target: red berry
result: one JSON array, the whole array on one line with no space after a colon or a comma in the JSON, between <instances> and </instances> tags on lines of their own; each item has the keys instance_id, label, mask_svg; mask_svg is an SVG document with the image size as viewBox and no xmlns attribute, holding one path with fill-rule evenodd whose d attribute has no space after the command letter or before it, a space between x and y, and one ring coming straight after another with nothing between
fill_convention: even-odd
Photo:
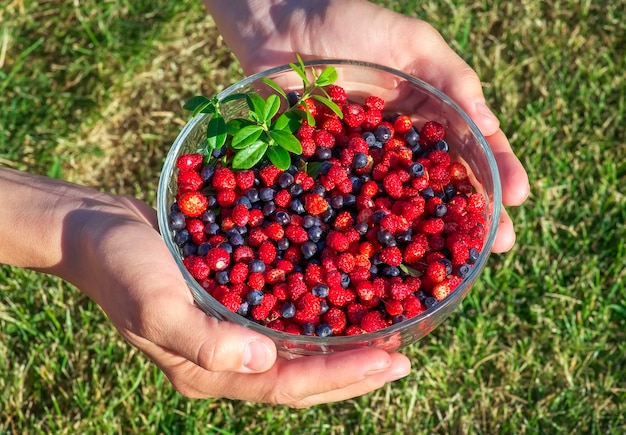
<instances>
[{"instance_id":1,"label":"red berry","mask_svg":"<svg viewBox=\"0 0 626 435\"><path fill-rule=\"evenodd\" d=\"M212 184L215 189L219 190L223 189L234 190L236 186L236 179L234 173L229 169L225 167L216 167L214 175L213 174Z\"/></svg>"},{"instance_id":2,"label":"red berry","mask_svg":"<svg viewBox=\"0 0 626 435\"><path fill-rule=\"evenodd\" d=\"M177 180L177 186L179 192L183 192L199 190L203 187L203 181L200 175L196 171L190 170L182 170L178 173Z\"/></svg>"},{"instance_id":3,"label":"red berry","mask_svg":"<svg viewBox=\"0 0 626 435\"><path fill-rule=\"evenodd\" d=\"M310 214L314 216L320 215L325 212L328 208L328 203L326 199L319 195L311 193L305 196L305 210Z\"/></svg>"},{"instance_id":4,"label":"red berry","mask_svg":"<svg viewBox=\"0 0 626 435\"><path fill-rule=\"evenodd\" d=\"M429 121L424 124L420 130L420 140L428 144L432 144L440 140L443 140L445 136L445 129L442 124L435 121Z\"/></svg>"},{"instance_id":5,"label":"red berry","mask_svg":"<svg viewBox=\"0 0 626 435\"><path fill-rule=\"evenodd\" d=\"M412 127L412 122L411 118L407 115L400 115L394 120L394 124L393 125L396 132L403 134L409 131Z\"/></svg>"},{"instance_id":6,"label":"red berry","mask_svg":"<svg viewBox=\"0 0 626 435\"><path fill-rule=\"evenodd\" d=\"M332 230L327 234L326 245L337 252L342 252L346 251L349 247L349 242L345 235L337 231Z\"/></svg>"},{"instance_id":7,"label":"red berry","mask_svg":"<svg viewBox=\"0 0 626 435\"><path fill-rule=\"evenodd\" d=\"M207 278L210 272L210 268L207 264L204 258L196 255L190 255L183 260L183 264L193 277L197 280L201 280Z\"/></svg>"},{"instance_id":8,"label":"red berry","mask_svg":"<svg viewBox=\"0 0 626 435\"><path fill-rule=\"evenodd\" d=\"M222 248L217 247L209 250L206 256L206 262L209 267L214 271L220 271L224 270L229 266L230 262L230 256L227 251Z\"/></svg>"},{"instance_id":9,"label":"red berry","mask_svg":"<svg viewBox=\"0 0 626 435\"><path fill-rule=\"evenodd\" d=\"M178 199L177 203L180 210L184 215L191 217L195 217L199 216L206 211L208 203L207 199L202 193L195 191L192 192L186 192Z\"/></svg>"},{"instance_id":10,"label":"red berry","mask_svg":"<svg viewBox=\"0 0 626 435\"><path fill-rule=\"evenodd\" d=\"M254 171L250 170L243 170L245 171L240 171L235 174L236 182L237 186L243 191L253 187L255 178Z\"/></svg>"},{"instance_id":11,"label":"red berry","mask_svg":"<svg viewBox=\"0 0 626 435\"><path fill-rule=\"evenodd\" d=\"M176 167L182 171L190 170L195 171L199 171L201 167L203 160L202 154L194 153L192 154L183 154L178 157L176 163Z\"/></svg>"}]
</instances>

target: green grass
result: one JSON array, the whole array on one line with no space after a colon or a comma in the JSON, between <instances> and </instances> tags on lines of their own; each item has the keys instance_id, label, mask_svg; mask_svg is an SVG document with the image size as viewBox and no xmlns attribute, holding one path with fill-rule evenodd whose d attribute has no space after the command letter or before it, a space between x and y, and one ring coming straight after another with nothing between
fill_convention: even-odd
<instances>
[{"instance_id":1,"label":"green grass","mask_svg":"<svg viewBox=\"0 0 626 435\"><path fill-rule=\"evenodd\" d=\"M299 410L221 400L190 400L178 395L145 357L122 340L95 305L68 284L56 278L5 266L0 271L0 432L19 433L325 433L623 433L626 428L626 245L626 162L626 30L619 2L523 0L519 2L438 0L429 2L380 1L391 8L429 20L481 75L487 97L530 175L531 195L524 206L510 211L518 229L518 244L509 254L492 256L484 275L458 311L431 335L405 351L414 362L413 374L374 393L345 402ZM72 3L54 0L47 2L11 2L0 11L0 164L80 182L108 191L133 194L152 202L163 157L185 118L180 104L193 93L213 93L241 75L239 67L217 37L199 2L89 1Z\"/></svg>"}]
</instances>

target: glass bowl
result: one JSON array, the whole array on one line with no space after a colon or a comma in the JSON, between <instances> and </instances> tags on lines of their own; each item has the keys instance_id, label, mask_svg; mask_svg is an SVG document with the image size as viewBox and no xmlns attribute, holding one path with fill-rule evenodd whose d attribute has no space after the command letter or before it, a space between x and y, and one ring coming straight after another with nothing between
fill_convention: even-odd
<instances>
[{"instance_id":1,"label":"glass bowl","mask_svg":"<svg viewBox=\"0 0 626 435\"><path fill-rule=\"evenodd\" d=\"M465 298L486 264L496 235L501 207L501 187L495 159L486 140L469 116L451 99L429 84L403 72L375 64L344 60L319 60L306 62L305 66L319 70L331 65L337 69L338 77L336 84L345 89L350 100L360 103L371 94L385 99L385 113L392 114L396 113L409 114L418 128L427 121L436 121L446 126L446 138L452 160L464 162L475 190L483 195L486 203L485 226L487 230L482 250L471 271L448 297L419 315L374 332L351 336L332 336L326 337L298 335L277 331L257 323L231 311L208 294L184 267L181 250L173 240L174 232L168 228L168 214L176 193L176 159L180 154L198 152L202 147L210 114L199 114L192 118L184 127L171 147L163 167L158 188L157 206L159 229L164 240L186 281L198 306L208 314L224 321L235 322L270 337L275 343L280 356L287 358L330 353L372 346L392 352L414 343L431 332L447 318ZM248 77L229 87L217 96L221 100L234 93L255 91L262 95L272 91L261 79L267 77L278 83L287 91L301 89L302 81L287 64ZM223 114L226 119L244 114L245 102L235 100L222 105Z\"/></svg>"}]
</instances>

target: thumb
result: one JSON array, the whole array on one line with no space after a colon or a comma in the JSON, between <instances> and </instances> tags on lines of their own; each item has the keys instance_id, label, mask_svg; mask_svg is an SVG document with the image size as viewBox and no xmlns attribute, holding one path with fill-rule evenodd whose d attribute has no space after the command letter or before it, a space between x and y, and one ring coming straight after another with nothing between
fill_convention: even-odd
<instances>
[{"instance_id":1,"label":"thumb","mask_svg":"<svg viewBox=\"0 0 626 435\"><path fill-rule=\"evenodd\" d=\"M156 360L163 360L176 354L208 371L221 372L256 373L267 371L274 365L277 355L276 348L271 339L243 326L226 321L221 321L204 313L195 305L184 298L171 298L167 302L161 300L159 311L158 322L142 332L143 343L132 342ZM145 339L158 346L146 346Z\"/></svg>"}]
</instances>

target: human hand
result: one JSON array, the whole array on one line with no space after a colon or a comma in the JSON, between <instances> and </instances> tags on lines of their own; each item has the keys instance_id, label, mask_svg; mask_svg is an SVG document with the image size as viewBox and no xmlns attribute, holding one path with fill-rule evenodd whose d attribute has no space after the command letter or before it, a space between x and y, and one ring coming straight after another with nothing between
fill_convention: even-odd
<instances>
[{"instance_id":1,"label":"human hand","mask_svg":"<svg viewBox=\"0 0 626 435\"><path fill-rule=\"evenodd\" d=\"M156 229L156 216L151 208L136 199L102 194L80 189L82 206L68 212L64 218L67 252L59 274L75 284L99 304L115 326L126 339L149 357L165 374L179 393L195 398L226 398L301 407L343 400L367 393L407 374L411 368L407 357L375 349L365 349L326 356L314 356L290 360L277 358L275 345L270 339L244 327L228 322L221 322L205 314L196 306L183 278Z\"/></svg>"},{"instance_id":2,"label":"human hand","mask_svg":"<svg viewBox=\"0 0 626 435\"><path fill-rule=\"evenodd\" d=\"M306 58L335 58L359 60L390 66L420 78L446 93L466 111L485 136L496 158L502 183L503 203L508 206L521 205L530 191L527 174L512 150L507 137L500 128L498 119L487 107L478 75L450 47L433 27L424 21L404 16L364 0L329 0L305 2L297 0L265 1L253 0L228 3L204 0L226 41L236 55L246 73L250 74L270 67L293 62L295 52ZM515 241L515 233L511 219L503 208L496 239L492 251L503 252L511 249Z\"/></svg>"}]
</instances>

